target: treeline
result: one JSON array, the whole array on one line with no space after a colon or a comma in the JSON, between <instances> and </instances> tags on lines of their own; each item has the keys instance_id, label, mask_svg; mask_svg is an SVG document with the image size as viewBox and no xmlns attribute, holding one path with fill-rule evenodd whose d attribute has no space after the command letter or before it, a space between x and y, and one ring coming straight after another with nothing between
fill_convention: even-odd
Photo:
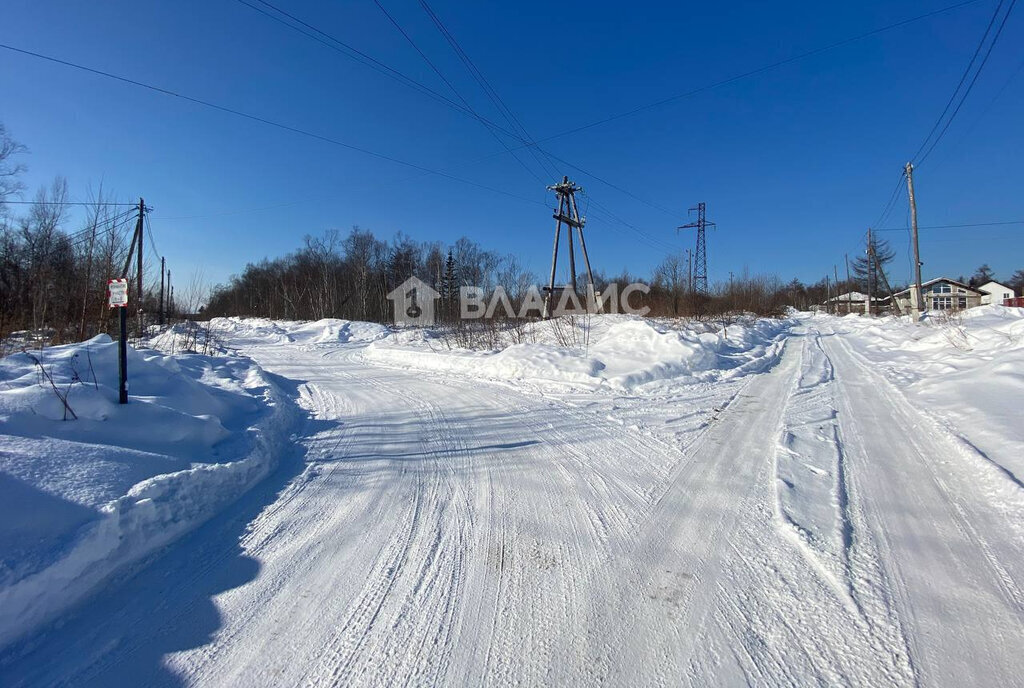
<instances>
[{"instance_id":1,"label":"treeline","mask_svg":"<svg viewBox=\"0 0 1024 688\"><path fill-rule=\"evenodd\" d=\"M247 316L301 320L331 317L388 323L394 319L388 294L411 277L417 277L441 295L437 310L442 321L457 321L459 314L458 294L461 287L480 287L488 297L500 286L514 312L519 312L530 291L543 282L514 256L496 253L465 237L449 245L414 240L401 234L388 241L358 227L345 234L333 229L318 236L307 236L301 248L286 256L250 264L226 283L208 291L195 276L175 304L169 287L164 309L170 320L180 310L191 316ZM24 192L18 177L24 168L14 162L25 149L8 137L0 123L0 338L9 348L31 342L59 343L113 331L117 324L106 304L106 280L123 275L137 215L133 204L116 202L110 194L100 193L72 220L67 182L59 177L25 205L4 204ZM779 317L789 306L804 310L827 299L825 280L808 286L797 279L784 284L776 276L743 274L712 286L709 294L698 293L693 287L689 266L682 255L668 255L650 276L594 274L596 291L608 294L632 284L645 284L645 293L634 293L629 303L636 308L648 307L654 317L712 317L739 311ZM161 280L158 260L147 254L142 309L148 315L144 324L133 319L133 332L156 322ZM130 295L137 293L135 268L129 271ZM586 276L580 275L576 280L582 293ZM878 249L885 262L890 259L884 246ZM497 318L511 316L500 309Z\"/></svg>"},{"instance_id":2,"label":"treeline","mask_svg":"<svg viewBox=\"0 0 1024 688\"><path fill-rule=\"evenodd\" d=\"M107 307L106 280L123 276L138 216L137 204L119 201L101 188L88 203L71 202L67 181L59 176L25 202L22 175L26 167L19 161L28 150L9 136L0 122L0 356L21 347L80 340L105 332L112 334L117 327L116 314ZM161 280L159 260L149 253L144 258L142 311L147 314L144 323L138 317L137 268L133 265L128 275L133 335L157 321ZM199 301L200 290L191 283L180 301L184 309ZM163 310L169 320L177 315L177 306L168 287Z\"/></svg>"},{"instance_id":3,"label":"treeline","mask_svg":"<svg viewBox=\"0 0 1024 688\"><path fill-rule=\"evenodd\" d=\"M514 312L519 313L530 288L539 285L538 275L524 268L515 256L502 256L465 237L448 246L438 242L418 242L401 234L390 241L380 239L370 231L356 227L346 236L333 229L318 237L306 236L303 248L286 256L250 264L240 273L212 291L204 316L230 315L302 320L332 317L388 323L394 319L389 294L412 276L421 280L440 294L437 314L443 322L458 319L458 296L460 287L480 287L488 299L498 287L503 289ZM617 284L620 292L629 284L646 284L647 293L634 293L630 305L650 308L651 316L696 317L741 311L773 316L782 315L788 305L803 307L824 298L824 285L783 284L775 277L743 274L726 284L714 285L710 294L699 294L690 286L684 258L670 255L649 278L623 274L611 278L600 272L594 274L596 291L610 294L612 284ZM581 273L576 280L582 296L586 282ZM511 317L502 308L495 317ZM528 314L533 318L541 314L534 310Z\"/></svg>"},{"instance_id":4,"label":"treeline","mask_svg":"<svg viewBox=\"0 0 1024 688\"><path fill-rule=\"evenodd\" d=\"M11 333L24 332L27 339L57 342L83 339L115 328L106 299L106 279L120 276L126 260L136 215L134 210L124 205L114 205L101 194L85 210L85 217L78 229L68 233L65 228L69 221L68 189L66 180L57 177L49 187L40 189L23 214L15 214L8 208L0 213L0 339L9 340ZM150 292L146 297L152 309L154 296ZM130 293L137 291L133 280Z\"/></svg>"},{"instance_id":5,"label":"treeline","mask_svg":"<svg viewBox=\"0 0 1024 688\"><path fill-rule=\"evenodd\" d=\"M390 293L411 277L418 278L442 294L442 306L451 306L463 286L478 286L489 292L500 284L514 301L520 300L536 278L513 256L502 256L467 238L461 238L449 247L437 242L419 242L400 234L391 241L380 240L372 232L356 227L346 236L333 229L318 237L307 236L301 249L284 257L248 264L243 271L212 291L204 314L212 316L231 315L303 320L331 317L388 323L392 318ZM454 314L449 307L445 314Z\"/></svg>"}]
</instances>

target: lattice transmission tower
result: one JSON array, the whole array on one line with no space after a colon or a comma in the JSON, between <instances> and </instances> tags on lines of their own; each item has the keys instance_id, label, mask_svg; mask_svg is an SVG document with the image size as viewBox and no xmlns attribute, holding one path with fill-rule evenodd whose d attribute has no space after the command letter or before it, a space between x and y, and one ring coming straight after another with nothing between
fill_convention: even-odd
<instances>
[{"instance_id":1,"label":"lattice transmission tower","mask_svg":"<svg viewBox=\"0 0 1024 688\"><path fill-rule=\"evenodd\" d=\"M697 206L689 208L689 213L697 211L697 220L680 226L676 230L691 228L697 228L696 250L694 256L694 266L690 286L692 290L702 294L708 294L706 242L706 228L716 226L714 222L706 222L705 211L705 202L700 202Z\"/></svg>"}]
</instances>

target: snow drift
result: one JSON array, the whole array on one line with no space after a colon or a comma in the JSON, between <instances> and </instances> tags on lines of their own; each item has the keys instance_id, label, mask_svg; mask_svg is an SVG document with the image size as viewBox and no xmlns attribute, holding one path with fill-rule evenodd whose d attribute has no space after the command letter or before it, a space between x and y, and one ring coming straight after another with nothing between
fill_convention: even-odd
<instances>
[{"instance_id":1,"label":"snow drift","mask_svg":"<svg viewBox=\"0 0 1024 688\"><path fill-rule=\"evenodd\" d=\"M847 333L860 355L882 371L911 404L927 410L929 418L962 442L966 451L986 459L1008 475L1018 488L1024 487L1024 425L1020 421L1020 409L1013 401L1024 395L1024 309L1000 306L981 306L961 312L931 315L920 327L900 318L870 320L848 317L837 321L836 329Z\"/></svg>"},{"instance_id":2,"label":"snow drift","mask_svg":"<svg viewBox=\"0 0 1024 688\"><path fill-rule=\"evenodd\" d=\"M254 362L243 357L171 356L129 348L128 366L131 401L123 407L117 403L117 343L104 334L87 342L9 356L0 363L0 646L50 619L94 589L112 573L163 546L200 524L262 479L275 467L292 419L292 404ZM53 387L65 395L76 420L68 413Z\"/></svg>"},{"instance_id":3,"label":"snow drift","mask_svg":"<svg viewBox=\"0 0 1024 688\"><path fill-rule=\"evenodd\" d=\"M436 336L423 336L422 332L400 333L375 341L366 347L364 355L369 362L393 366L446 372L500 380L521 380L551 385L620 391L648 391L670 382L719 380L761 370L775 362L781 353L782 341L791 321L754 320L726 325L697 322L678 324L623 316L604 315L576 322L549 321L532 324L528 332L519 334L533 340L526 343L504 343L494 350L481 351L448 347ZM567 334L565 328L576 330Z\"/></svg>"},{"instance_id":4,"label":"snow drift","mask_svg":"<svg viewBox=\"0 0 1024 688\"><path fill-rule=\"evenodd\" d=\"M375 323L329 318L313 321L278 321L261 318L219 317L211 320L209 324L210 330L234 346L265 346L284 343L292 343L307 346L368 342L387 336L392 331L387 326Z\"/></svg>"}]
</instances>

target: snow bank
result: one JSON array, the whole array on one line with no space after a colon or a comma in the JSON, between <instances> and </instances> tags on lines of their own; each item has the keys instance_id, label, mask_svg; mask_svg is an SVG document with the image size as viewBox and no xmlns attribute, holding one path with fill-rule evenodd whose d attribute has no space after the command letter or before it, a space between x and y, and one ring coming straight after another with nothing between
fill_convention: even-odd
<instances>
[{"instance_id":1,"label":"snow bank","mask_svg":"<svg viewBox=\"0 0 1024 688\"><path fill-rule=\"evenodd\" d=\"M930 418L963 443L965 451L979 455L1007 473L1017 487L1024 486L1024 425L1020 420L1020 404L1024 397L1024 309L999 306L981 306L954 314L932 315L920 326L898 317L869 320L853 316L835 320L834 328L848 334L857 352L883 372L913 405L925 411Z\"/></svg>"},{"instance_id":2,"label":"snow bank","mask_svg":"<svg viewBox=\"0 0 1024 688\"><path fill-rule=\"evenodd\" d=\"M236 346L262 346L285 343L313 346L325 344L371 342L391 334L391 329L381 324L330 318L314 321L281 321L258 318L222 317L212 319L209 323L210 329L220 337L230 341Z\"/></svg>"},{"instance_id":3,"label":"snow bank","mask_svg":"<svg viewBox=\"0 0 1024 688\"><path fill-rule=\"evenodd\" d=\"M681 327L650 320L620 316L596 316L587 321L550 321L534 324L529 331L518 335L535 341L512 344L505 342L494 350L448 349L440 339L420 330L397 333L370 343L362 354L370 362L398 367L440 371L499 380L523 380L563 386L622 391L648 390L673 381L711 381L762 370L776 361L781 351L783 334L792 322L760 320L714 328L706 323L689 323Z\"/></svg>"},{"instance_id":4,"label":"snow bank","mask_svg":"<svg viewBox=\"0 0 1024 688\"><path fill-rule=\"evenodd\" d=\"M388 327L375 323L359 322L337 319L323 319L314 322L293 324L289 323L282 324L293 341L304 344L348 343L353 342L369 342L386 336L391 332Z\"/></svg>"},{"instance_id":5,"label":"snow bank","mask_svg":"<svg viewBox=\"0 0 1024 688\"><path fill-rule=\"evenodd\" d=\"M255 363L248 359L191 355L173 357L129 348L130 404L117 404L117 344L104 334L88 342L9 356L0 363L0 646L52 618L84 596L120 568L160 548L206 520L266 476L274 468L292 420L292 405ZM79 419L64 421L65 407L41 372L45 369Z\"/></svg>"}]
</instances>

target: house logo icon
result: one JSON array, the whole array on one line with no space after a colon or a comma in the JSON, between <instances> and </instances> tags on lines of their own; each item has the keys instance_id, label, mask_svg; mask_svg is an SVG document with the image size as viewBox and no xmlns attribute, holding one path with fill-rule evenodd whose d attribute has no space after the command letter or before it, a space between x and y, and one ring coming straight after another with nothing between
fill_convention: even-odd
<instances>
[{"instance_id":1,"label":"house logo icon","mask_svg":"<svg viewBox=\"0 0 1024 688\"><path fill-rule=\"evenodd\" d=\"M414 276L408 279L388 294L387 299L392 301L394 321L397 325L428 326L434 324L435 318L434 309L436 300L440 297L440 293L434 289L428 284Z\"/></svg>"}]
</instances>

